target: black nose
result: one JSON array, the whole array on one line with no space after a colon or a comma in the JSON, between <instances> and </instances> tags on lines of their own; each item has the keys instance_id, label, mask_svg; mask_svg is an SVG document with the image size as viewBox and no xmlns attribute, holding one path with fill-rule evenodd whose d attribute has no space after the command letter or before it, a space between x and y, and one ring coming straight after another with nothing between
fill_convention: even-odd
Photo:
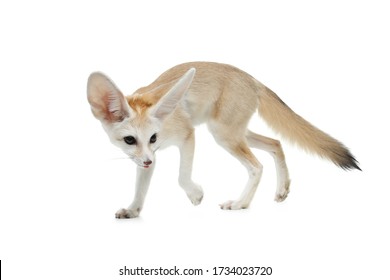
<instances>
[{"instance_id":1,"label":"black nose","mask_svg":"<svg viewBox=\"0 0 390 280\"><path fill-rule=\"evenodd\" d=\"M150 160L142 162L147 166L151 165L152 163L152 161Z\"/></svg>"}]
</instances>

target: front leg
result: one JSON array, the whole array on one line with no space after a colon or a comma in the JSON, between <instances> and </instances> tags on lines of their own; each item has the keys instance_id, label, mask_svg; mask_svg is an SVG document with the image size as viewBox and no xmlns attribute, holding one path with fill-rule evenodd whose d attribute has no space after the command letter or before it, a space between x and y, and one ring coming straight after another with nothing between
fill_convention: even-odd
<instances>
[{"instance_id":1,"label":"front leg","mask_svg":"<svg viewBox=\"0 0 390 280\"><path fill-rule=\"evenodd\" d=\"M131 204L127 209L123 208L117 211L115 215L118 219L134 218L138 217L143 207L144 201L150 184L151 178L154 170L155 162L149 168L145 168L137 166L136 185L136 189L134 198Z\"/></svg>"},{"instance_id":2,"label":"front leg","mask_svg":"<svg viewBox=\"0 0 390 280\"><path fill-rule=\"evenodd\" d=\"M194 153L195 141L194 132L192 131L181 143L179 146L180 152L180 161L179 180L179 184L183 189L186 193L191 202L195 205L200 204L203 198L203 191L201 187L192 180L192 170Z\"/></svg>"}]
</instances>

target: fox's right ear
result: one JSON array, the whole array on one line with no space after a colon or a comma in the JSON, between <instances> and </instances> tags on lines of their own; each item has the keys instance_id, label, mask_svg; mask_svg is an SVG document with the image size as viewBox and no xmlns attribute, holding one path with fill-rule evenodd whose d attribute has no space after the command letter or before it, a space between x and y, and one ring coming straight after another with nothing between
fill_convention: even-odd
<instances>
[{"instance_id":1,"label":"fox's right ear","mask_svg":"<svg viewBox=\"0 0 390 280\"><path fill-rule=\"evenodd\" d=\"M103 121L111 123L121 121L130 115L130 109L126 100L124 96L115 85L108 77L103 74L99 72L93 72L89 77L87 87L87 92L88 100L90 104L93 115L98 119L103 122Z\"/></svg>"}]
</instances>

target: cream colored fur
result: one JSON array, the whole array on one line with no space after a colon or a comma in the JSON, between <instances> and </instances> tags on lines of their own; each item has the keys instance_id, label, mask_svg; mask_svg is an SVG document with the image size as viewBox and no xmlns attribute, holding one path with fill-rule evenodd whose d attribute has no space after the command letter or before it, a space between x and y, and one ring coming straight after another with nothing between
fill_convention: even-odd
<instances>
[{"instance_id":1,"label":"cream colored fur","mask_svg":"<svg viewBox=\"0 0 390 280\"><path fill-rule=\"evenodd\" d=\"M240 209L248 207L260 181L263 168L251 151L250 147L266 150L274 159L277 172L277 184L275 200L281 202L288 196L290 181L283 151L279 141L259 135L247 129L247 125L251 117L256 110L273 129L287 139L297 144L306 150L328 159L344 169L359 168L356 161L347 148L338 141L316 128L291 110L276 94L246 73L230 65L207 62L193 62L176 66L165 72L151 84L138 90L132 95L125 97L108 77L101 73L92 73L88 82L88 99L94 116L101 121L113 144L121 148L137 165L136 193L133 202L128 208L119 210L116 214L116 218L135 218L140 213L155 165L155 151L170 145L178 146L181 158L180 162L179 183L195 206L204 198L202 188L192 180L192 165L194 153L194 126L201 123L206 123L216 142L240 161L248 171L248 181L240 197L236 200L228 201L220 205L222 209Z\"/></svg>"}]
</instances>

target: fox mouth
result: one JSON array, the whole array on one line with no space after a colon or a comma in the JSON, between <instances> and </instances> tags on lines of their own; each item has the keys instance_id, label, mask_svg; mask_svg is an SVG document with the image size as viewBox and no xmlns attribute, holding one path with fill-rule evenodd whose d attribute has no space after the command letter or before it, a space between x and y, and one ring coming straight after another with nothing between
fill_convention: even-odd
<instances>
[{"instance_id":1,"label":"fox mouth","mask_svg":"<svg viewBox=\"0 0 390 280\"><path fill-rule=\"evenodd\" d=\"M136 163L138 167L145 169L147 169L151 167L151 165L147 165L139 163Z\"/></svg>"},{"instance_id":2,"label":"fox mouth","mask_svg":"<svg viewBox=\"0 0 390 280\"><path fill-rule=\"evenodd\" d=\"M151 165L139 164L141 163L136 163L137 166L141 168L147 169L151 167Z\"/></svg>"},{"instance_id":3,"label":"fox mouth","mask_svg":"<svg viewBox=\"0 0 390 280\"><path fill-rule=\"evenodd\" d=\"M154 163L152 161L148 162L149 160L146 162L143 161L131 156L128 157L137 165L137 166L141 168L146 169L150 168Z\"/></svg>"}]
</instances>

